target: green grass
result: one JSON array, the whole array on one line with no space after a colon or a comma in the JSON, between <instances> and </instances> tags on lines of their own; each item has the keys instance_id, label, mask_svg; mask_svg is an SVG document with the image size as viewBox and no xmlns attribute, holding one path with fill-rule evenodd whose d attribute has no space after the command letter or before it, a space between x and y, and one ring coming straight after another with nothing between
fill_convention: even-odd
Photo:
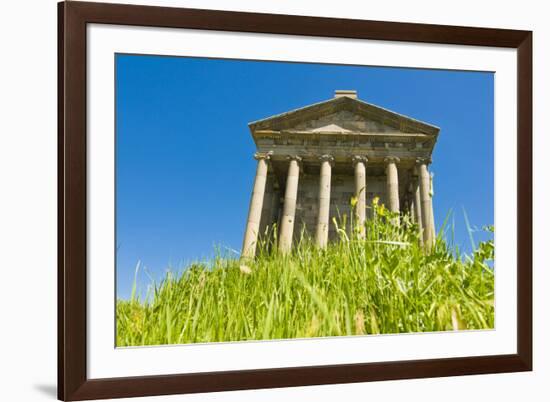
<instances>
[{"instance_id":1,"label":"green grass","mask_svg":"<svg viewBox=\"0 0 550 402\"><path fill-rule=\"evenodd\" d=\"M133 290L131 300L117 300L117 346L129 346L293 338L494 328L494 270L486 263L493 258L493 241L480 243L471 256L460 256L439 236L434 247L428 252L420 245L417 226L406 216L401 217L399 226L391 223L393 216L381 206L374 205L374 218L367 221L365 240L338 228L340 240L332 243L325 249L318 249L305 235L290 254L283 256L276 251L276 237L260 245L255 261L241 262L237 259L217 258L209 264L193 264L178 275L168 274L160 284L153 284L152 293L142 302Z\"/></svg>"}]
</instances>

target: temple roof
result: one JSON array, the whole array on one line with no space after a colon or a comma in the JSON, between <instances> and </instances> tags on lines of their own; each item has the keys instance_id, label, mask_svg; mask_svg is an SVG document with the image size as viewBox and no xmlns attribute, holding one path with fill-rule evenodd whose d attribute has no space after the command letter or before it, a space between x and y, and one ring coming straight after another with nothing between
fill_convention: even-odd
<instances>
[{"instance_id":1,"label":"temple roof","mask_svg":"<svg viewBox=\"0 0 550 402\"><path fill-rule=\"evenodd\" d=\"M437 126L415 119L358 99L355 91L346 91L338 90L334 98L249 123L249 127L253 137L258 132L273 131L282 133L287 132L339 134L382 134L386 135L419 134L430 136L435 141L440 130Z\"/></svg>"}]
</instances>

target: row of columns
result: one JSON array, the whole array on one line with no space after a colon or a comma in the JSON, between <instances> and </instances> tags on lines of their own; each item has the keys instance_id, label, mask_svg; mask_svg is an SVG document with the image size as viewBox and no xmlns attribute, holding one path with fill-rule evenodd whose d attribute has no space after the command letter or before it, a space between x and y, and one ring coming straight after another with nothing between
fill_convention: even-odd
<instances>
[{"instance_id":1,"label":"row of columns","mask_svg":"<svg viewBox=\"0 0 550 402\"><path fill-rule=\"evenodd\" d=\"M258 235L267 176L268 161L273 153L255 153L258 163L243 245L242 256L246 258L254 257ZM418 159L417 164L418 185L414 192L412 212L422 232L422 240L425 245L431 246L435 238L432 203L430 191L430 177L427 169L428 159ZM283 213L280 224L278 249L285 254L291 250L295 219L301 158L295 155L287 157L289 162L284 199ZM321 164L319 186L319 203L318 218L316 230L316 241L319 247L326 247L328 240L332 167L335 159L330 155L323 155L319 158ZM357 227L361 228L359 234L362 238L365 234L366 204L366 164L369 159L365 156L353 156L352 161L354 166L356 206L355 210ZM401 161L396 157L388 157L384 159L386 165L388 209L393 212L399 212L399 185L397 164Z\"/></svg>"}]
</instances>

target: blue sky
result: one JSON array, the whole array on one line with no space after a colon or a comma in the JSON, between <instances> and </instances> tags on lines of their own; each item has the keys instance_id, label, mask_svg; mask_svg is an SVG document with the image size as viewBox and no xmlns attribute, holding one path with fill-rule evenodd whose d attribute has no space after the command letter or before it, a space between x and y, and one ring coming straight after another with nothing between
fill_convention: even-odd
<instances>
[{"instance_id":1,"label":"blue sky","mask_svg":"<svg viewBox=\"0 0 550 402\"><path fill-rule=\"evenodd\" d=\"M129 298L138 260L142 266L137 287L143 292L151 279L160 280L168 269L178 271L192 261L206 259L214 255L215 245L223 253L240 250L256 165L253 155L255 147L247 126L249 122L332 98L335 89L355 89L363 100L439 126L441 131L433 156L435 221L438 227L450 211L454 211L455 241L465 253L471 251L470 242L462 210L466 210L471 225L478 228L494 222L493 169L494 111L493 73L372 67L128 55L116 55L116 164L117 298ZM474 232L475 242L487 238L483 232Z\"/></svg>"}]
</instances>

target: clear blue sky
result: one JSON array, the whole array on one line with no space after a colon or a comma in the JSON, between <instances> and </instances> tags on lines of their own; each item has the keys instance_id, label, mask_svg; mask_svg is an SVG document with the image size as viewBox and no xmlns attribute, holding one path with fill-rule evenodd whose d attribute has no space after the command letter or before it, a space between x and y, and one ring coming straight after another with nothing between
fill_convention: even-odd
<instances>
[{"instance_id":1,"label":"clear blue sky","mask_svg":"<svg viewBox=\"0 0 550 402\"><path fill-rule=\"evenodd\" d=\"M441 131L433 156L435 220L438 227L450 210L454 211L455 241L467 253L471 249L462 209L467 211L471 225L478 228L494 222L493 170L494 94L493 73L326 65L130 55L116 55L116 160L117 298L129 298L137 261L148 271L139 273L138 287L143 292L151 278L160 280L168 268L176 272L192 261L213 257L215 245L223 252L240 249L256 166L253 156L255 147L247 126L249 122L317 102L332 98L335 89L357 89L360 99L439 126ZM476 242L487 237L481 232L475 232Z\"/></svg>"}]
</instances>

